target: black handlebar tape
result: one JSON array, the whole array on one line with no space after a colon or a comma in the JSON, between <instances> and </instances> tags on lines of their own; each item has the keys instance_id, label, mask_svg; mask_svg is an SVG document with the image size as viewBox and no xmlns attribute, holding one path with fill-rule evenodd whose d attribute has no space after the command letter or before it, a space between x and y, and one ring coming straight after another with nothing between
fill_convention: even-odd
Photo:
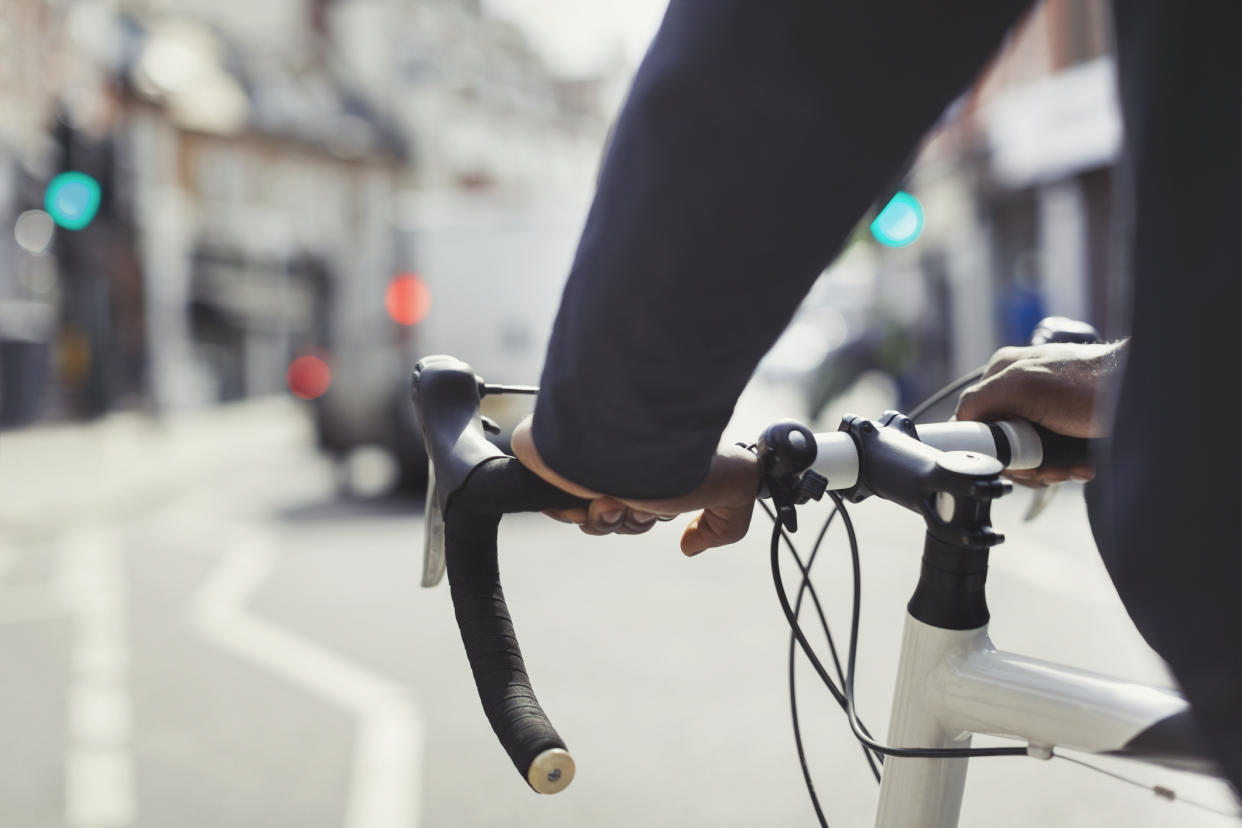
<instances>
[{"instance_id":1,"label":"black handlebar tape","mask_svg":"<svg viewBox=\"0 0 1242 828\"><path fill-rule=\"evenodd\" d=\"M498 569L497 530L502 514L584 506L588 503L548 484L507 455L483 462L471 473L464 486L452 495L445 517L445 553L452 600L461 635L484 711L505 751L531 787L539 793L555 793L567 786L574 776L574 762L534 695L501 586Z\"/></svg>"},{"instance_id":2,"label":"black handlebar tape","mask_svg":"<svg viewBox=\"0 0 1242 828\"><path fill-rule=\"evenodd\" d=\"M1095 440L1085 438L1071 437L1055 432L1037 424L1032 424L1040 439L1042 447L1042 456L1041 467L1061 467L1088 464L1092 462Z\"/></svg>"}]
</instances>

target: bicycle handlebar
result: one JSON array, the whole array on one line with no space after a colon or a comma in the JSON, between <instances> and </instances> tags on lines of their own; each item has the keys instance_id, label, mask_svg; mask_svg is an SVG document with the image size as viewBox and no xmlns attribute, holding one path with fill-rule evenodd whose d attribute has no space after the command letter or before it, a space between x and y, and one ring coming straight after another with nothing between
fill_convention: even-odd
<instances>
[{"instance_id":1,"label":"bicycle handlebar","mask_svg":"<svg viewBox=\"0 0 1242 828\"><path fill-rule=\"evenodd\" d=\"M455 494L445 521L445 551L454 611L482 705L496 735L518 770L538 793L557 793L569 784L574 774L574 761L534 695L504 596L498 572L497 528L503 514L585 505L583 501L549 485L511 457L496 457L482 463Z\"/></svg>"},{"instance_id":2,"label":"bicycle handlebar","mask_svg":"<svg viewBox=\"0 0 1242 828\"><path fill-rule=\"evenodd\" d=\"M534 695L499 580L497 536L499 521L504 514L586 506L586 502L547 483L486 440L480 414L480 382L468 365L450 357L436 356L419 361L413 380L413 398L436 481L435 504L444 517L444 552L455 614L483 708L497 737L517 769L536 792L551 794L564 789L574 777L574 761Z\"/></svg>"},{"instance_id":3,"label":"bicycle handlebar","mask_svg":"<svg viewBox=\"0 0 1242 828\"><path fill-rule=\"evenodd\" d=\"M421 359L413 376L412 393L431 466L434 490L429 493L429 508L438 509L443 518L443 548L455 614L483 708L497 737L521 775L537 793L557 793L570 783L575 771L574 761L534 695L501 587L498 568L497 535L500 519L505 514L587 506L587 502L547 483L486 439L479 407L486 386L466 363L446 355ZM994 477L1000 467L1031 468L1055 462L1069 464L1086 461L1088 441L1065 438L1019 420L997 423L954 422L919 426L916 439L908 433L914 428L904 417L906 434L894 434L870 455L848 431L811 435L804 425L782 431L800 434L801 453L835 490L852 488L862 475L873 492L902 503L917 496L905 491L914 475L926 479L928 464L939 465L952 474L960 474L963 457L954 462L940 452L967 451L998 459L981 465L967 457L967 476ZM428 579L425 568L424 586L434 585L438 572ZM878 425L848 417L874 430Z\"/></svg>"},{"instance_id":4,"label":"bicycle handlebar","mask_svg":"<svg viewBox=\"0 0 1242 828\"><path fill-rule=\"evenodd\" d=\"M1014 470L1031 469L1046 466L1068 466L1088 463L1094 448L1094 440L1064 436L1023 420L1009 420L991 423L960 421L917 425L917 441L942 452L965 451L996 458L1004 468ZM816 454L810 468L827 478L829 490L850 489L858 483L862 463L858 445L846 431L815 433Z\"/></svg>"}]
</instances>

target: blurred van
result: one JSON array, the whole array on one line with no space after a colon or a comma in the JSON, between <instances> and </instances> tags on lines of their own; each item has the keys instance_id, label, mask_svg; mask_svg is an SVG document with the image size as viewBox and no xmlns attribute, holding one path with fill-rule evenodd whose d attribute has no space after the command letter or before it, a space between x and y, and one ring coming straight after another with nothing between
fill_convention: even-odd
<instances>
[{"instance_id":1,"label":"blurred van","mask_svg":"<svg viewBox=\"0 0 1242 828\"><path fill-rule=\"evenodd\" d=\"M358 450L380 448L391 456L402 487L418 489L425 485L426 457L409 394L409 377L418 358L442 352L463 359L489 382L537 385L550 331L586 213L587 196L534 197L491 191L404 191L394 200L395 260L401 265L383 288L369 287L366 297L333 297L334 313L325 345L332 376L330 387L313 401L320 446L347 466L349 456ZM514 425L531 410L533 399L524 395L485 398L483 411L501 426L500 442L505 445Z\"/></svg>"}]
</instances>

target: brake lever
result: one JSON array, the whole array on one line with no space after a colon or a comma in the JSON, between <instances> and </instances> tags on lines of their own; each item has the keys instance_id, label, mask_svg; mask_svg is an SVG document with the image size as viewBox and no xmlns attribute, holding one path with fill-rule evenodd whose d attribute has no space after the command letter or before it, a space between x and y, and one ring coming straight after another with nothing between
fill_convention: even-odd
<instances>
[{"instance_id":1,"label":"brake lever","mask_svg":"<svg viewBox=\"0 0 1242 828\"><path fill-rule=\"evenodd\" d=\"M479 389L483 384L466 364L450 356L436 355L419 360L412 378L412 395L428 457L428 477L424 527L424 546L422 586L431 588L442 580L446 570L444 517L450 499L479 464L504 453L486 439L485 432L497 426L479 413ZM429 429L425 419L424 398L432 400L440 418L435 429Z\"/></svg>"},{"instance_id":2,"label":"brake lever","mask_svg":"<svg viewBox=\"0 0 1242 828\"><path fill-rule=\"evenodd\" d=\"M1033 496L1023 517L1023 522L1031 522L1041 514L1052 500L1060 486L1060 483L1054 483L1035 490Z\"/></svg>"},{"instance_id":3,"label":"brake lever","mask_svg":"<svg viewBox=\"0 0 1242 828\"><path fill-rule=\"evenodd\" d=\"M429 459L426 502L424 517L423 569L421 587L434 587L442 580L446 570L445 549L445 529L439 494L437 487L434 465Z\"/></svg>"}]
</instances>

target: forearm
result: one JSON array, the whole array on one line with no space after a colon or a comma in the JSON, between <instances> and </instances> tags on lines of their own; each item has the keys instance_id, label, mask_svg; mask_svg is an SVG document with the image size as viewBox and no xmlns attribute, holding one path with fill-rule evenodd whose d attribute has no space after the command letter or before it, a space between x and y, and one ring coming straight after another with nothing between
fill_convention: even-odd
<instances>
[{"instance_id":1,"label":"forearm","mask_svg":"<svg viewBox=\"0 0 1242 828\"><path fill-rule=\"evenodd\" d=\"M1025 3L903 3L883 16L869 4L799 0L759 3L748 0L673 0L618 122L550 343L532 434L547 465L587 489L627 497L670 497L692 491L703 481L737 396L812 284L867 208L896 175L916 142L950 99L965 87Z\"/></svg>"}]
</instances>

